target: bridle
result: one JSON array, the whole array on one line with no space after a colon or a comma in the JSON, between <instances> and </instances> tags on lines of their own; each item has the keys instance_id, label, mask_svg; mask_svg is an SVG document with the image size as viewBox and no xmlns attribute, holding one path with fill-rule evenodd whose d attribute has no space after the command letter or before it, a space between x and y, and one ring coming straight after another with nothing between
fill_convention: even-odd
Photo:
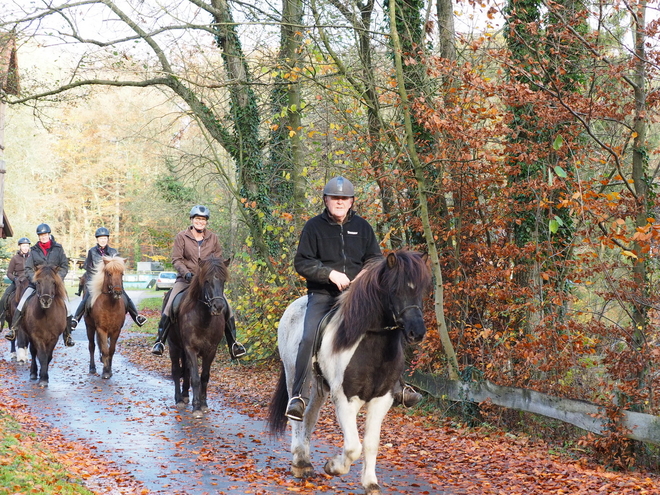
<instances>
[{"instance_id":1,"label":"bridle","mask_svg":"<svg viewBox=\"0 0 660 495\"><path fill-rule=\"evenodd\" d=\"M394 330L402 328L402 323L401 319L406 311L413 309L416 309L422 312L422 310L420 306L416 304L406 306L400 310L396 311L392 310L392 315L395 325L393 326L385 327L386 330Z\"/></svg>"}]
</instances>

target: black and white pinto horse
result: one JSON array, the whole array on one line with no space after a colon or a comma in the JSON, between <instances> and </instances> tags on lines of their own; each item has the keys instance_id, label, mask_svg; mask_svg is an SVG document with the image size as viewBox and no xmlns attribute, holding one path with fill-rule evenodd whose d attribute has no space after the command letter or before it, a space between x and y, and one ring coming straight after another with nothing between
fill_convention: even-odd
<instances>
[{"instance_id":1,"label":"black and white pinto horse","mask_svg":"<svg viewBox=\"0 0 660 495\"><path fill-rule=\"evenodd\" d=\"M363 272L339 298L336 311L324 329L316 360L324 381L322 386L313 385L303 422L291 421L292 433L291 447L293 476L301 478L314 475L310 457L310 439L322 406L329 393L334 404L336 416L343 432L344 447L342 452L327 460L324 469L328 475L342 475L348 473L351 465L364 452L364 462L361 481L366 493L372 495L382 493L376 477L376 461L382 422L393 402L392 390L399 381L405 365L404 350L405 343L422 341L426 332L422 309L422 299L430 286L431 278L426 255L402 249L370 263ZM278 344L283 366L278 385L270 405L268 422L271 431L279 435L285 430L287 419L284 415L293 384L296 358L302 335L307 296L303 296L292 303L286 310L279 323ZM367 404L363 446L360 442L356 418L359 410Z\"/></svg>"}]
</instances>

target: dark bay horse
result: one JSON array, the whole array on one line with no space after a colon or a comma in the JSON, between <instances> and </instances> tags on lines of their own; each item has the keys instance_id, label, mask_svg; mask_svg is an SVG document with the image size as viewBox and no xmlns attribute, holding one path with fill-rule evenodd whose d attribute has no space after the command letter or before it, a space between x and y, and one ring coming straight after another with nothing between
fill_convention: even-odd
<instances>
[{"instance_id":1,"label":"dark bay horse","mask_svg":"<svg viewBox=\"0 0 660 495\"><path fill-rule=\"evenodd\" d=\"M30 351L32 358L30 373L30 379L35 380L39 379L39 385L43 387L48 386L48 369L57 340L63 333L66 327L67 311L66 302L67 296L64 284L57 272L57 268L47 265L41 265L34 273L33 281L35 288L35 294L27 300L23 309L24 313L22 321L22 326L28 338Z\"/></svg>"},{"instance_id":2,"label":"dark bay horse","mask_svg":"<svg viewBox=\"0 0 660 495\"><path fill-rule=\"evenodd\" d=\"M422 341L426 331L422 311L422 298L430 286L431 276L425 255L409 251L401 250L369 263L363 272L339 298L336 309L324 330L316 358L324 381L322 386L313 385L309 394L310 399L302 422L292 421L292 471L295 477L308 477L314 474L310 457L310 440L320 409L330 392L337 419L343 432L344 450L327 461L323 470L330 475L342 475L348 472L352 463L360 456L363 449L359 436L356 419L359 410L366 404L367 408L364 436L364 461L361 482L367 495L381 494L376 475L376 460L380 436L381 423L393 403L392 391L399 380L404 368L404 347L407 342ZM307 301L305 296L293 302L286 310L280 321L278 331L278 346L283 365L279 382L270 406L268 422L271 432L281 434L286 426L285 410L293 384L296 358L302 334Z\"/></svg>"},{"instance_id":3,"label":"dark bay horse","mask_svg":"<svg viewBox=\"0 0 660 495\"><path fill-rule=\"evenodd\" d=\"M89 309L85 314L90 360L89 369L90 374L96 373L95 356L95 338L99 348L100 356L103 367L102 378L109 379L112 375L112 362L119 336L125 320L126 306L123 295L123 277L125 269L125 259L118 257L103 257L89 284L90 295Z\"/></svg>"},{"instance_id":4,"label":"dark bay horse","mask_svg":"<svg viewBox=\"0 0 660 495\"><path fill-rule=\"evenodd\" d=\"M175 401L178 408L183 408L189 401L189 389L192 384L193 392L193 417L200 418L208 411L207 398L207 387L210 377L210 368L215 357L217 348L223 337L225 331L227 304L224 295L224 286L228 276L228 267L230 260L223 261L215 258L200 261L199 271L193 278L189 287L183 296L177 318L173 323L168 339L172 373L175 389ZM201 360L201 375L199 369L199 360Z\"/></svg>"}]
</instances>

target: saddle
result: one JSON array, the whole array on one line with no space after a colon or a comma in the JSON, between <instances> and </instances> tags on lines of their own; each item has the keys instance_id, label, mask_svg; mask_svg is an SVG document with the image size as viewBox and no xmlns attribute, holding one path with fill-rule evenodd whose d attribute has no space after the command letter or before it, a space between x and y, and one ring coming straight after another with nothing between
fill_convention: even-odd
<instances>
[{"instance_id":1,"label":"saddle","mask_svg":"<svg viewBox=\"0 0 660 495\"><path fill-rule=\"evenodd\" d=\"M177 294L174 299L172 303L170 314L170 318L174 323L178 317L179 310L183 296L184 296L188 289L186 288Z\"/></svg>"}]
</instances>

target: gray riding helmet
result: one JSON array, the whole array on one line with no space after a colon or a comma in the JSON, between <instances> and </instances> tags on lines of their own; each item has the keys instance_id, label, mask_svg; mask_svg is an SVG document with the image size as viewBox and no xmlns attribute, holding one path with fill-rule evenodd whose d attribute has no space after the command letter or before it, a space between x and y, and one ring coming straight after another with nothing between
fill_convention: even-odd
<instances>
[{"instance_id":1,"label":"gray riding helmet","mask_svg":"<svg viewBox=\"0 0 660 495\"><path fill-rule=\"evenodd\" d=\"M109 237L110 235L110 233L108 229L104 227L100 227L102 228L98 228L95 233L95 237L105 236Z\"/></svg>"},{"instance_id":2,"label":"gray riding helmet","mask_svg":"<svg viewBox=\"0 0 660 495\"><path fill-rule=\"evenodd\" d=\"M206 217L207 221L210 217L210 211L206 206L200 205L196 205L191 209L189 217L192 218L196 216Z\"/></svg>"},{"instance_id":3,"label":"gray riding helmet","mask_svg":"<svg viewBox=\"0 0 660 495\"><path fill-rule=\"evenodd\" d=\"M323 189L323 194L329 196L333 196L354 197L354 187L352 183L347 179L341 176L337 176L337 177L330 179Z\"/></svg>"},{"instance_id":4,"label":"gray riding helmet","mask_svg":"<svg viewBox=\"0 0 660 495\"><path fill-rule=\"evenodd\" d=\"M17 244L20 246L22 244L31 244L31 242L28 237L23 237L19 239Z\"/></svg>"}]
</instances>

